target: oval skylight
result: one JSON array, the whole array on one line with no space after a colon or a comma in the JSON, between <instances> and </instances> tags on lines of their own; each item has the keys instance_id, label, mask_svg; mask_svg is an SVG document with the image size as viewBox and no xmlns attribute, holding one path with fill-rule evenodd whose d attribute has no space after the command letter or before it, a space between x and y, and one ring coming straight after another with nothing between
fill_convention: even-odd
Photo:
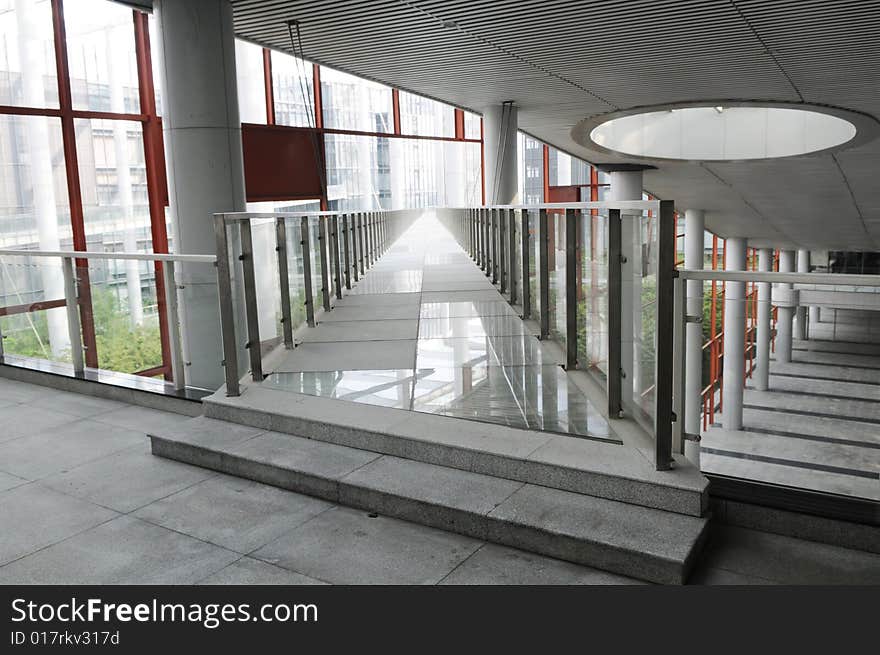
<instances>
[{"instance_id":1,"label":"oval skylight","mask_svg":"<svg viewBox=\"0 0 880 655\"><path fill-rule=\"evenodd\" d=\"M771 106L719 106L697 106L666 109L616 117L597 125L589 132L590 144L611 152L642 158L676 160L709 161L750 160L797 156L839 147L854 139L859 131L851 121L829 113L798 108Z\"/></svg>"}]
</instances>

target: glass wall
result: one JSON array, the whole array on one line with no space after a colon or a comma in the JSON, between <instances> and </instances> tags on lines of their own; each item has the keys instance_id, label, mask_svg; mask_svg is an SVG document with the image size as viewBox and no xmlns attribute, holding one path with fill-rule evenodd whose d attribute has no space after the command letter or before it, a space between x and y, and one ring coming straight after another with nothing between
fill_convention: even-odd
<instances>
[{"instance_id":1,"label":"glass wall","mask_svg":"<svg viewBox=\"0 0 880 655\"><path fill-rule=\"evenodd\" d=\"M543 162L543 145L538 141L518 131L518 194L522 203L528 205L544 203Z\"/></svg>"},{"instance_id":2,"label":"glass wall","mask_svg":"<svg viewBox=\"0 0 880 655\"><path fill-rule=\"evenodd\" d=\"M136 113L140 112L134 34L131 9L120 4L101 0L76 0L65 4L65 21L71 88L74 109L101 111L109 111L115 113Z\"/></svg>"},{"instance_id":3,"label":"glass wall","mask_svg":"<svg viewBox=\"0 0 880 655\"><path fill-rule=\"evenodd\" d=\"M51 2L47 0L33 0L29 2L17 2L13 0L0 0L0 78L0 104L6 105L36 107L58 107L58 97Z\"/></svg>"},{"instance_id":4,"label":"glass wall","mask_svg":"<svg viewBox=\"0 0 880 655\"><path fill-rule=\"evenodd\" d=\"M266 112L263 53L262 47L237 39L235 39L236 78L240 119L242 123L250 123L265 124L267 120Z\"/></svg>"},{"instance_id":5,"label":"glass wall","mask_svg":"<svg viewBox=\"0 0 880 655\"><path fill-rule=\"evenodd\" d=\"M279 125L306 127L315 125L314 104L314 81L312 65L301 59L272 50L271 60L275 116L275 122Z\"/></svg>"},{"instance_id":6,"label":"glass wall","mask_svg":"<svg viewBox=\"0 0 880 655\"><path fill-rule=\"evenodd\" d=\"M321 67L320 71L324 122L324 127L369 132L389 133L393 131L392 89L389 87L328 68Z\"/></svg>"},{"instance_id":7,"label":"glass wall","mask_svg":"<svg viewBox=\"0 0 880 655\"><path fill-rule=\"evenodd\" d=\"M410 93L402 91L399 93L401 134L411 135L445 137L453 138L455 134L455 127L454 108L437 101Z\"/></svg>"}]
</instances>

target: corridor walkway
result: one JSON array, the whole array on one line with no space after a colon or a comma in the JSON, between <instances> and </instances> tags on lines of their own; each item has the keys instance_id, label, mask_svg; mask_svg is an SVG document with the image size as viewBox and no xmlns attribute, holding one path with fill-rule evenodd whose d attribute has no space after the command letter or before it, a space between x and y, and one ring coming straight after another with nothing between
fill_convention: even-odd
<instances>
[{"instance_id":1,"label":"corridor walkway","mask_svg":"<svg viewBox=\"0 0 880 655\"><path fill-rule=\"evenodd\" d=\"M263 384L292 391L350 401L598 439L615 439L604 418L567 376L560 363L535 336L528 322L522 321L509 304L433 215L429 213L418 219L331 311L318 318L318 327L304 330L299 346L286 353Z\"/></svg>"},{"instance_id":2,"label":"corridor walkway","mask_svg":"<svg viewBox=\"0 0 880 655\"><path fill-rule=\"evenodd\" d=\"M731 431L722 429L720 415L716 416L716 423L703 432L701 463L704 472L880 502L880 344L811 339L795 341L791 362L770 361L770 390L758 392L749 379L744 394L743 431Z\"/></svg>"}]
</instances>

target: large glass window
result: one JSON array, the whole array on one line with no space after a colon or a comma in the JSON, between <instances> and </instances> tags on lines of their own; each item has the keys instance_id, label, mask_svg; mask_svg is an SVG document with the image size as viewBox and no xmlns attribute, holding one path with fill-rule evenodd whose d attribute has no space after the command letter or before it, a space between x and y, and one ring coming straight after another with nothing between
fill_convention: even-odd
<instances>
[{"instance_id":1,"label":"large glass window","mask_svg":"<svg viewBox=\"0 0 880 655\"><path fill-rule=\"evenodd\" d=\"M0 104L35 107L58 107L56 64L52 23L51 4L49 0L29 0L24 2L13 0L0 0Z\"/></svg>"},{"instance_id":2,"label":"large glass window","mask_svg":"<svg viewBox=\"0 0 880 655\"><path fill-rule=\"evenodd\" d=\"M328 183L328 198L331 210L388 208L389 209L434 206L460 206L479 203L480 189L480 144L429 140L329 134L325 137Z\"/></svg>"},{"instance_id":3,"label":"large glass window","mask_svg":"<svg viewBox=\"0 0 880 655\"><path fill-rule=\"evenodd\" d=\"M274 101L276 123L280 125L297 126L302 127L315 126L313 81L313 70L312 65L298 58L273 51L271 55Z\"/></svg>"},{"instance_id":4,"label":"large glass window","mask_svg":"<svg viewBox=\"0 0 880 655\"><path fill-rule=\"evenodd\" d=\"M551 147L549 147L549 186L562 186L585 185L590 183L590 165L581 160Z\"/></svg>"},{"instance_id":5,"label":"large glass window","mask_svg":"<svg viewBox=\"0 0 880 655\"><path fill-rule=\"evenodd\" d=\"M522 203L527 205L540 204L544 202L543 170L543 148L540 142L518 131L518 194Z\"/></svg>"},{"instance_id":6,"label":"large glass window","mask_svg":"<svg viewBox=\"0 0 880 655\"><path fill-rule=\"evenodd\" d=\"M152 251L149 210L141 124L136 122L100 119L75 119L77 153L87 245L88 250L137 252Z\"/></svg>"},{"instance_id":7,"label":"large glass window","mask_svg":"<svg viewBox=\"0 0 880 655\"><path fill-rule=\"evenodd\" d=\"M264 81L263 58L263 48L236 38L235 43L237 87L240 119L242 123L256 123L265 124L267 120L266 113L266 97Z\"/></svg>"},{"instance_id":8,"label":"large glass window","mask_svg":"<svg viewBox=\"0 0 880 655\"><path fill-rule=\"evenodd\" d=\"M392 91L390 87L321 66L321 84L324 127L369 132L393 132Z\"/></svg>"},{"instance_id":9,"label":"large glass window","mask_svg":"<svg viewBox=\"0 0 880 655\"><path fill-rule=\"evenodd\" d=\"M424 136L455 137L454 107L427 98L402 91L399 94L401 131L403 134Z\"/></svg>"},{"instance_id":10,"label":"large glass window","mask_svg":"<svg viewBox=\"0 0 880 655\"><path fill-rule=\"evenodd\" d=\"M70 216L63 153L60 119L51 117L2 115L0 119L0 211L0 248L57 250L71 247Z\"/></svg>"},{"instance_id":11,"label":"large glass window","mask_svg":"<svg viewBox=\"0 0 880 655\"><path fill-rule=\"evenodd\" d=\"M123 5L105 0L77 0L65 4L65 22L73 108L78 109L119 113L139 113L138 81L132 15L132 10Z\"/></svg>"},{"instance_id":12,"label":"large glass window","mask_svg":"<svg viewBox=\"0 0 880 655\"><path fill-rule=\"evenodd\" d=\"M464 137L467 139L482 139L482 116L464 110Z\"/></svg>"}]
</instances>

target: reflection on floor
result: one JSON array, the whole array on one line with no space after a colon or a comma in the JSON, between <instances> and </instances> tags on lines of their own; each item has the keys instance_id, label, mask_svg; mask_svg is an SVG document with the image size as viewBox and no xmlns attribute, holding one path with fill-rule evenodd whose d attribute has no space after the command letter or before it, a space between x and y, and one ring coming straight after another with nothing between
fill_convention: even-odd
<instances>
[{"instance_id":1,"label":"reflection on floor","mask_svg":"<svg viewBox=\"0 0 880 655\"><path fill-rule=\"evenodd\" d=\"M507 302L437 220L428 215L415 223L314 329L307 330L300 345L288 353L263 384L277 388L351 401L598 439L615 439L604 418L573 383Z\"/></svg>"},{"instance_id":2,"label":"reflection on floor","mask_svg":"<svg viewBox=\"0 0 880 655\"><path fill-rule=\"evenodd\" d=\"M733 432L713 426L703 433L701 464L702 471L830 493L880 501L880 346L865 344L813 340L795 342L792 363L771 362L770 391L746 389L744 397L744 430Z\"/></svg>"}]
</instances>

